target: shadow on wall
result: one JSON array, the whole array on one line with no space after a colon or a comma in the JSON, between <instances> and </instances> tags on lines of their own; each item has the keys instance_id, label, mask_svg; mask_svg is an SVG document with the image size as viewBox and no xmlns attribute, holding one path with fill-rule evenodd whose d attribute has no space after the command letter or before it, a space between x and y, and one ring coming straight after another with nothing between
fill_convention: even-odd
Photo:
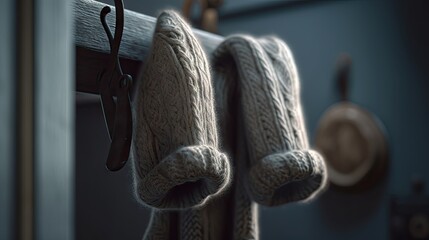
<instances>
[{"instance_id":1,"label":"shadow on wall","mask_svg":"<svg viewBox=\"0 0 429 240\"><path fill-rule=\"evenodd\" d=\"M134 197L132 183L131 164L130 160L122 170L115 172L108 171L105 167L110 141L108 136L103 114L98 98L99 97L95 97L95 102L93 99L88 102L76 104L76 168L75 203L75 217L76 239L102 239L106 240L129 239L141 239L144 233L149 220L150 211L138 203Z\"/></svg>"},{"instance_id":2,"label":"shadow on wall","mask_svg":"<svg viewBox=\"0 0 429 240\"><path fill-rule=\"evenodd\" d=\"M401 27L404 32L403 36L405 37L408 42L409 51L415 56L415 60L420 69L424 70L426 77L429 77L429 63L428 59L429 53L429 13L428 15L429 7L429 1L399 1L398 6L399 14L403 19Z\"/></svg>"}]
</instances>

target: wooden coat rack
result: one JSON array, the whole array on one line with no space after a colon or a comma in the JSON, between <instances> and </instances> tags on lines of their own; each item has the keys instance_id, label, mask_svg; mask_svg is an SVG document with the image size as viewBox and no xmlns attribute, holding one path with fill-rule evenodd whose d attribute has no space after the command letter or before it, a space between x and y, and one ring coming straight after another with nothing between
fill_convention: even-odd
<instances>
[{"instance_id":1,"label":"wooden coat rack","mask_svg":"<svg viewBox=\"0 0 429 240\"><path fill-rule=\"evenodd\" d=\"M96 80L101 66L109 60L110 47L99 18L101 9L106 6L106 4L90 0L80 0L75 2L74 8L75 16L75 35L76 57L76 91L95 94L99 94L99 92ZM125 19L123 35L119 53L121 65L124 73L130 74L136 80L140 65L148 52L151 45L152 36L156 22L156 18L134 12L125 9ZM211 53L220 43L223 39L222 37L214 34L194 29L193 31L207 53ZM111 29L114 29L115 17L115 8L111 5L112 11L107 17L107 21Z\"/></svg>"}]
</instances>

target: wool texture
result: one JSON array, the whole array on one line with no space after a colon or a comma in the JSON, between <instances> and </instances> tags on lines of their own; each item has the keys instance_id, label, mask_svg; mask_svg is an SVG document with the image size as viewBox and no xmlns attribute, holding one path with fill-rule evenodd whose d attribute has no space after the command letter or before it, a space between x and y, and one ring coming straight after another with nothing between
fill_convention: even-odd
<instances>
[{"instance_id":1,"label":"wool texture","mask_svg":"<svg viewBox=\"0 0 429 240\"><path fill-rule=\"evenodd\" d=\"M286 44L276 37L255 38L245 35L235 35L225 39L215 51L212 60L215 72L214 82L218 112L222 135L227 131L235 131L235 139L237 143L232 150L226 150L234 161L236 177L232 185L235 190L234 227L233 239L258 239L258 208L255 202L267 206L275 206L292 202L310 199L318 194L324 188L327 177L326 169L322 156L309 148L300 99L299 78L292 54ZM223 139L222 143L224 147L232 143Z\"/></svg>"},{"instance_id":2,"label":"wool texture","mask_svg":"<svg viewBox=\"0 0 429 240\"><path fill-rule=\"evenodd\" d=\"M273 206L310 199L320 193L326 181L326 172L323 157L309 147L300 100L299 76L291 52L285 43L276 37L255 38L245 35L237 35L226 38L211 55L215 78L212 83L206 57L188 25L175 12L167 11L159 16L154 34L151 52L145 62L141 81L137 87L133 105L134 124L132 154L137 198L143 203L153 208L150 224L145 234L144 239L184 239L188 240L231 239L259 239L258 220L258 205ZM219 141L217 135L217 124L219 128Z\"/></svg>"},{"instance_id":3,"label":"wool texture","mask_svg":"<svg viewBox=\"0 0 429 240\"><path fill-rule=\"evenodd\" d=\"M138 200L153 209L150 225L145 235L145 239L167 239L178 238L172 233L181 234L181 239L202 239L203 222L197 210L189 211L184 209L195 208L203 205L209 198L217 195L229 184L231 172L229 160L226 155L218 150L218 144L216 120L214 105L214 98L207 58L188 25L174 11L164 11L158 18L153 38L151 51L144 63L141 79L136 87L132 104L134 121L132 152L132 159L134 171L135 192Z\"/></svg>"}]
</instances>

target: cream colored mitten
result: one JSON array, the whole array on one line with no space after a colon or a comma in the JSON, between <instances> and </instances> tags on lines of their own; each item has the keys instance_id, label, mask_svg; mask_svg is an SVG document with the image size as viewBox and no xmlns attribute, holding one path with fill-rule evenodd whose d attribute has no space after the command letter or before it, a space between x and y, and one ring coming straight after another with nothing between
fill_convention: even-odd
<instances>
[{"instance_id":1,"label":"cream colored mitten","mask_svg":"<svg viewBox=\"0 0 429 240\"><path fill-rule=\"evenodd\" d=\"M243 130L240 134L243 136L244 146L237 149L240 157L246 156L237 171L243 173L245 185L251 198L258 203L269 206L273 206L310 198L319 192L326 181L326 172L323 159L320 154L309 148L300 101L299 90L299 80L295 64L289 49L282 41L274 37L258 39L244 35L237 35L226 38L216 50L213 55L215 65L222 66L223 62L234 61L238 77L237 84L239 99L239 113L234 116L238 118L239 123Z\"/></svg>"},{"instance_id":2,"label":"cream colored mitten","mask_svg":"<svg viewBox=\"0 0 429 240\"><path fill-rule=\"evenodd\" d=\"M188 25L174 11L164 11L158 18L153 38L151 51L144 63L142 78L137 86L133 102L134 127L133 132L132 158L134 163L135 189L139 200L145 204L158 209L182 209L202 205L209 197L218 193L228 184L230 177L230 168L227 156L218 150L216 119L214 108L214 99L209 69L206 57Z\"/></svg>"}]
</instances>

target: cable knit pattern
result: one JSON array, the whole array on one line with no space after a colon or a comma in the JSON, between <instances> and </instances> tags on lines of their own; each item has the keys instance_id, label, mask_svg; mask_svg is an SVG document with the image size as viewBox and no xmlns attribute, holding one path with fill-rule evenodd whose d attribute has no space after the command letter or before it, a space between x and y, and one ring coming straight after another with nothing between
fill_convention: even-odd
<instances>
[{"instance_id":1,"label":"cable knit pattern","mask_svg":"<svg viewBox=\"0 0 429 240\"><path fill-rule=\"evenodd\" d=\"M186 210L181 213L180 235L180 239L198 240L207 239L207 237L205 237L208 233L208 232L205 226L205 225L209 224L207 222L208 219L204 219L203 214L200 210L196 209L189 209L191 210Z\"/></svg>"},{"instance_id":2,"label":"cable knit pattern","mask_svg":"<svg viewBox=\"0 0 429 240\"><path fill-rule=\"evenodd\" d=\"M259 226L258 219L258 205L255 203L248 197L243 184L238 179L236 186L235 198L234 225L234 232L233 239L258 239L259 235L259 231L258 226Z\"/></svg>"},{"instance_id":3,"label":"cable knit pattern","mask_svg":"<svg viewBox=\"0 0 429 240\"><path fill-rule=\"evenodd\" d=\"M144 239L149 240L170 239L170 234L168 230L170 229L170 212L168 211L163 211L154 210L151 214L151 218L149 224L150 226L145 233Z\"/></svg>"},{"instance_id":4,"label":"cable knit pattern","mask_svg":"<svg viewBox=\"0 0 429 240\"><path fill-rule=\"evenodd\" d=\"M222 142L223 146L234 160L236 172L236 177L233 183L235 191L234 224L233 233L230 239L259 239L258 224L258 206L251 200L270 207L290 202L308 199L318 194L326 183L326 172L323 159L318 153L308 148L308 141L300 102L299 89L299 78L293 58L288 47L280 40L274 37L257 39L243 35L237 35L227 38L213 53L212 60L215 70L215 88L218 113L222 134L229 134ZM235 148L231 149L230 131L236 131L237 138Z\"/></svg>"},{"instance_id":5,"label":"cable knit pattern","mask_svg":"<svg viewBox=\"0 0 429 240\"><path fill-rule=\"evenodd\" d=\"M280 40L273 37L258 39L243 35L228 37L217 49L214 53L215 64L221 64L229 58L234 59L239 77L238 84L240 91L240 100L241 114L238 116L244 125L245 139L248 151L248 171L244 168L246 185L251 198L262 205L272 206L309 198L314 195L324 184L326 180L326 172L323 159L317 152L308 149L308 142L299 97L299 80L292 56L287 46Z\"/></svg>"},{"instance_id":6,"label":"cable knit pattern","mask_svg":"<svg viewBox=\"0 0 429 240\"><path fill-rule=\"evenodd\" d=\"M183 239L187 240L230 239L259 239L257 203L272 206L308 199L320 192L326 180L326 172L323 158L309 147L299 96L299 78L292 55L285 43L274 37L257 39L243 35L228 37L213 53L213 65L215 72L214 86L221 138L221 149L234 159L231 164L226 156L218 150L218 144L213 94L207 61L201 48L188 25L174 12L166 11L159 16L153 39L153 47L145 63L142 79L137 87L133 102L134 130L132 153L137 198L143 203L154 208L144 239ZM230 163L236 172L232 176ZM232 187L226 188L232 178Z\"/></svg>"},{"instance_id":7,"label":"cable knit pattern","mask_svg":"<svg viewBox=\"0 0 429 240\"><path fill-rule=\"evenodd\" d=\"M144 68L142 74L142 80L138 83L133 101L134 131L132 150L136 196L143 203L158 210L154 210L150 226L145 236L146 239L170 239L168 232L171 227L169 223L169 215L159 210L177 210L201 206L211 197L222 191L228 184L230 180L230 166L227 156L218 150L218 144L213 92L208 64L205 54L194 36L190 28L175 12L167 11L159 15L154 34L151 51L144 63ZM201 239L203 228L197 214L177 211L180 216L179 221L181 225L182 239Z\"/></svg>"}]
</instances>

